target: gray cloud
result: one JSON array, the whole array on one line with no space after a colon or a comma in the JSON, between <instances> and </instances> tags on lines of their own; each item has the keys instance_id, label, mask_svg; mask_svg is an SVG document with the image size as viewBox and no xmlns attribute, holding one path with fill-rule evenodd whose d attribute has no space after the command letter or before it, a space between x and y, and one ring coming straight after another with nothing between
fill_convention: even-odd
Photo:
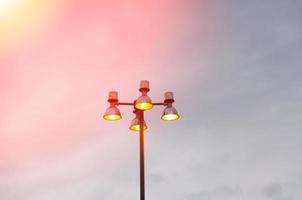
<instances>
[{"instance_id":1,"label":"gray cloud","mask_svg":"<svg viewBox=\"0 0 302 200\"><path fill-rule=\"evenodd\" d=\"M283 196L283 189L282 184L278 183L272 183L271 185L267 186L264 190L264 194L270 198L273 199L277 199L275 200L279 199L281 200L282 199L286 199Z\"/></svg>"},{"instance_id":2,"label":"gray cloud","mask_svg":"<svg viewBox=\"0 0 302 200\"><path fill-rule=\"evenodd\" d=\"M218 187L210 190L204 191L197 193L195 193L188 195L186 199L189 200L203 200L222 199L240 199L241 197L241 192L239 188L232 188L228 186L221 186L223 187Z\"/></svg>"}]
</instances>

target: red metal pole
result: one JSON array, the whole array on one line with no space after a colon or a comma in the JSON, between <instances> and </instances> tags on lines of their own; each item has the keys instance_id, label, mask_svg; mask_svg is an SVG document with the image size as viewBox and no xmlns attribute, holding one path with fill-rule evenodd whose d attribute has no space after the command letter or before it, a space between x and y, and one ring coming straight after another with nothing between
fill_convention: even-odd
<instances>
[{"instance_id":1,"label":"red metal pole","mask_svg":"<svg viewBox=\"0 0 302 200\"><path fill-rule=\"evenodd\" d=\"M145 176L144 159L144 111L139 111L138 116L139 114L140 124L139 138L140 142L140 200L145 200Z\"/></svg>"}]
</instances>

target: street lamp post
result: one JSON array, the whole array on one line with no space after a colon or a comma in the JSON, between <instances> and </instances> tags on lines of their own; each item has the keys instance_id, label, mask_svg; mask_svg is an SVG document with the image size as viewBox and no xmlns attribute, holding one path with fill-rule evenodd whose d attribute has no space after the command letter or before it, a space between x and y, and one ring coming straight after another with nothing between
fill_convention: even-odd
<instances>
[{"instance_id":1,"label":"street lamp post","mask_svg":"<svg viewBox=\"0 0 302 200\"><path fill-rule=\"evenodd\" d=\"M136 100L132 103L124 102L118 102L118 92L114 91L109 92L108 103L109 101L110 105L107 109L103 117L106 120L113 121L118 120L122 118L121 114L117 106L121 105L134 106L134 111L135 117L132 121L129 129L133 131L139 131L139 137L140 167L140 200L145 200L145 179L144 156L144 130L147 129L147 126L144 119L144 111L149 110L153 108L153 106L166 106L162 114L161 119L165 121L173 121L179 119L179 116L177 111L172 105L174 101L173 92L166 92L164 95L165 99L164 102L158 103L152 103L151 98L147 94L149 91L149 81L144 80L140 82L140 86L139 91L141 92L141 96Z\"/></svg>"}]
</instances>

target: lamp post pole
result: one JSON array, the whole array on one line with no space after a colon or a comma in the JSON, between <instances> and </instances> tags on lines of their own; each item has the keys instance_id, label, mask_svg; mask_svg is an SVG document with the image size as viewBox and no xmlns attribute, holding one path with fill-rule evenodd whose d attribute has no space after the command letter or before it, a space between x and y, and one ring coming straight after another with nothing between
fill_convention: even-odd
<instances>
[{"instance_id":1,"label":"lamp post pole","mask_svg":"<svg viewBox=\"0 0 302 200\"><path fill-rule=\"evenodd\" d=\"M140 88L141 96L136 100L132 103L126 102L118 102L118 92L114 91L109 92L109 96L108 101L110 105L103 116L105 120L113 121L118 120L122 118L121 114L117 106L123 105L126 106L134 106L134 110L133 112L136 116L132 121L130 126L130 130L135 131L139 131L139 142L140 164L140 200L145 200L145 179L144 146L144 130L148 128L144 120L144 111L149 110L154 106L166 106L162 114L161 119L165 121L173 121L178 119L179 117L177 110L171 105L174 101L173 92L167 92L163 95L165 96L164 102L157 103L153 103L147 93L149 90L149 81L143 80L140 84Z\"/></svg>"},{"instance_id":2,"label":"lamp post pole","mask_svg":"<svg viewBox=\"0 0 302 200\"><path fill-rule=\"evenodd\" d=\"M140 129L139 133L139 137L140 161L140 200L145 200L145 175L144 158L144 111L138 111L139 121Z\"/></svg>"}]
</instances>

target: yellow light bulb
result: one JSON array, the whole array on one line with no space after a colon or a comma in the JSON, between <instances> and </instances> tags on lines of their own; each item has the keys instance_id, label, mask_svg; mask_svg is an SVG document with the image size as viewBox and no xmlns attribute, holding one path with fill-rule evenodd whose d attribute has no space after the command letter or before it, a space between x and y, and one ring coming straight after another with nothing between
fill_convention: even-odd
<instances>
[{"instance_id":1,"label":"yellow light bulb","mask_svg":"<svg viewBox=\"0 0 302 200\"><path fill-rule=\"evenodd\" d=\"M131 125L130 128L130 130L136 131L140 131L140 125ZM145 126L144 124L144 130L148 129L147 128L146 124Z\"/></svg>"},{"instance_id":2,"label":"yellow light bulb","mask_svg":"<svg viewBox=\"0 0 302 200\"><path fill-rule=\"evenodd\" d=\"M152 108L153 106L153 104L151 103L144 102L140 103L138 103L134 106L138 109L141 110L148 110Z\"/></svg>"},{"instance_id":3,"label":"yellow light bulb","mask_svg":"<svg viewBox=\"0 0 302 200\"><path fill-rule=\"evenodd\" d=\"M121 115L111 114L107 114L109 115L105 115L102 117L106 120L113 121L121 119Z\"/></svg>"},{"instance_id":4,"label":"yellow light bulb","mask_svg":"<svg viewBox=\"0 0 302 200\"><path fill-rule=\"evenodd\" d=\"M161 116L162 120L167 121L173 121L179 119L179 115L177 114L165 114L167 115L163 115L162 118Z\"/></svg>"}]
</instances>

